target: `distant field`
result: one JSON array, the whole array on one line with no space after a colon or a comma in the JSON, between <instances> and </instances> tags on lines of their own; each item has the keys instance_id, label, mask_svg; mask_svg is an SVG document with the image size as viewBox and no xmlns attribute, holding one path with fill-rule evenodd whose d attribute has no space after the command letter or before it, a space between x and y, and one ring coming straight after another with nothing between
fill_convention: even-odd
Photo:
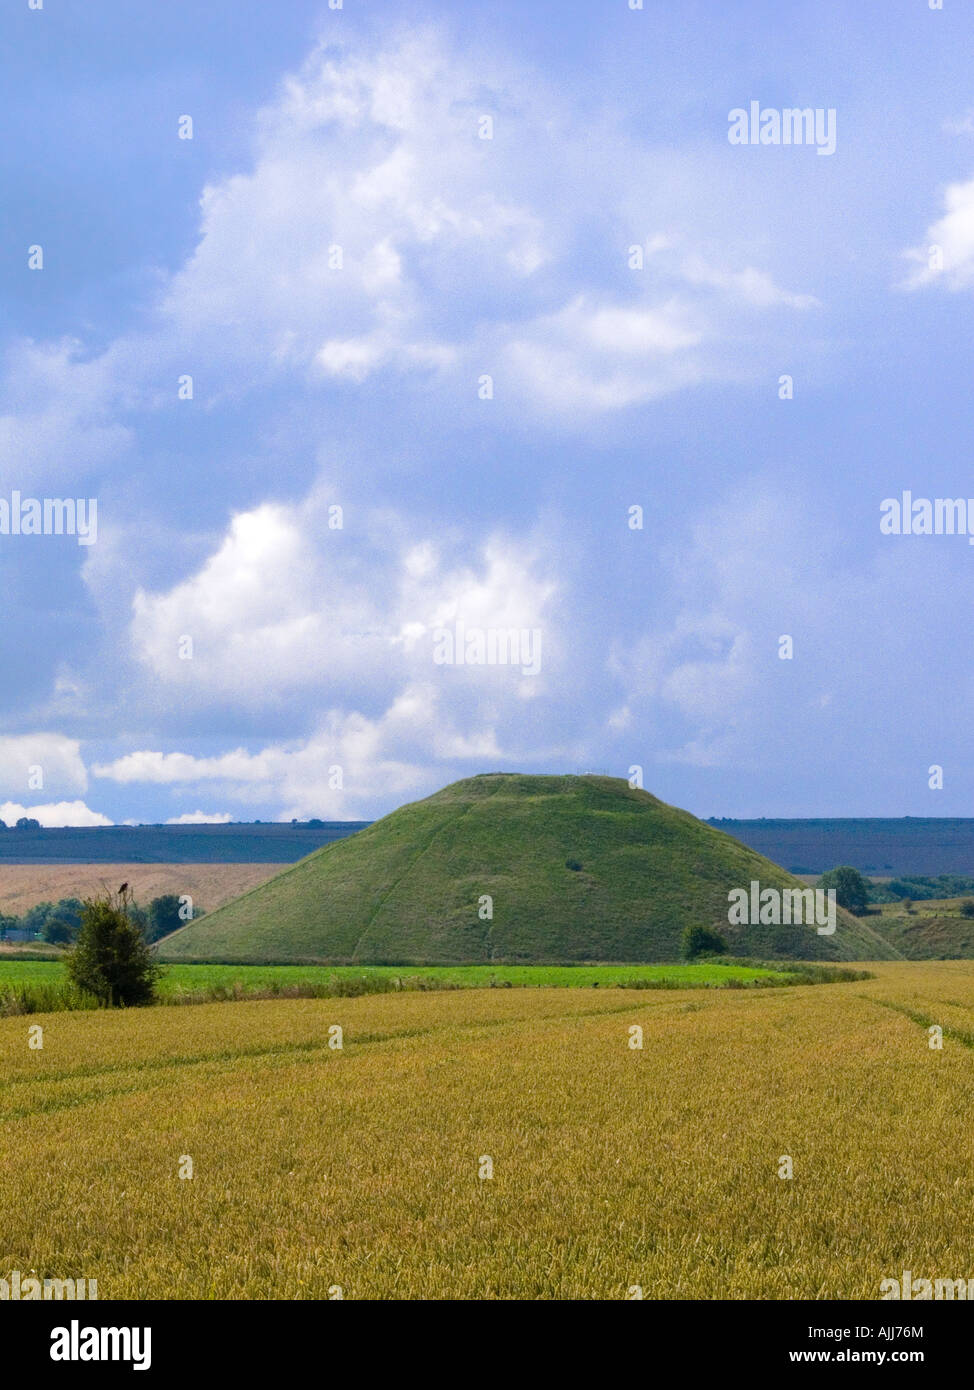
<instances>
[{"instance_id":1,"label":"distant field","mask_svg":"<svg viewBox=\"0 0 974 1390\"><path fill-rule=\"evenodd\" d=\"M730 979L745 981L781 978L781 972L748 967L701 964L693 965L631 965L575 967L534 966L384 967L259 966L174 964L165 966L159 992L163 998L216 986L258 991L306 983L324 983L334 977L353 979L374 976L406 979L420 977L459 987L480 988L507 982L512 986L576 988L611 987L634 980L659 981L695 988L725 984ZM60 983L66 978L60 961L26 961L0 957L0 992L5 986Z\"/></svg>"},{"instance_id":2,"label":"distant field","mask_svg":"<svg viewBox=\"0 0 974 1390\"><path fill-rule=\"evenodd\" d=\"M797 875L817 875L837 865L847 864L874 878L949 873L974 875L974 818L907 818L758 820L711 819L707 822Z\"/></svg>"},{"instance_id":3,"label":"distant field","mask_svg":"<svg viewBox=\"0 0 974 1390\"><path fill-rule=\"evenodd\" d=\"M326 822L318 825L274 823L89 827L70 827L55 829L9 829L0 831L0 863L90 863L94 864L137 863L219 863L272 864L293 863L322 846L362 829L364 822Z\"/></svg>"},{"instance_id":4,"label":"distant field","mask_svg":"<svg viewBox=\"0 0 974 1390\"><path fill-rule=\"evenodd\" d=\"M795 874L816 875L839 864L850 864L873 877L945 873L974 874L974 818L903 818L881 819L712 819L708 822ZM0 832L0 863L274 863L293 863L322 846L366 827L370 822L326 822L321 827L284 823L183 826L94 827Z\"/></svg>"},{"instance_id":5,"label":"distant field","mask_svg":"<svg viewBox=\"0 0 974 1390\"><path fill-rule=\"evenodd\" d=\"M106 888L115 889L123 882L128 881L138 902L144 904L163 894L189 894L200 907L209 912L265 881L286 865L274 863L146 864L122 862L111 864L0 864L0 911L16 917L40 902L103 894Z\"/></svg>"},{"instance_id":6,"label":"distant field","mask_svg":"<svg viewBox=\"0 0 974 1390\"><path fill-rule=\"evenodd\" d=\"M971 1178L970 1099L974 1085L974 964L881 963L873 980L832 986L749 991L483 990L0 1018L0 1269L95 1278L101 1299L326 1299L340 1290L345 1299L626 1299L637 1285L646 1299L877 1299L884 1277L969 1278L974 1200ZM27 1024L44 1026L44 1050L27 1049ZM943 1051L928 1047L928 1023L944 1026ZM328 1046L332 1026L344 1029L343 1050ZM184 1155L193 1159L193 1178L177 1177ZM634 1024L642 1028L642 1049L630 1047ZM780 1178L783 1155L794 1176Z\"/></svg>"}]
</instances>

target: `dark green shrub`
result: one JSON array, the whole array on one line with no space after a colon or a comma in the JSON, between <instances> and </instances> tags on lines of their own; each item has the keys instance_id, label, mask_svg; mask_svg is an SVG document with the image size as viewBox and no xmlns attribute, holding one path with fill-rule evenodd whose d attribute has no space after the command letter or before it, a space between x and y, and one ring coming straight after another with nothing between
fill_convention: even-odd
<instances>
[{"instance_id":1,"label":"dark green shrub","mask_svg":"<svg viewBox=\"0 0 974 1390\"><path fill-rule=\"evenodd\" d=\"M702 926L696 925L685 928L682 938L683 955L688 961L701 955L724 954L728 949L726 941L717 932Z\"/></svg>"},{"instance_id":2,"label":"dark green shrub","mask_svg":"<svg viewBox=\"0 0 974 1390\"><path fill-rule=\"evenodd\" d=\"M119 1007L147 1004L153 1001L160 968L153 958L141 928L133 918L133 903L126 885L118 893L84 901L81 926L77 942L66 958L66 968L70 980L79 991L92 996L104 1007Z\"/></svg>"}]
</instances>

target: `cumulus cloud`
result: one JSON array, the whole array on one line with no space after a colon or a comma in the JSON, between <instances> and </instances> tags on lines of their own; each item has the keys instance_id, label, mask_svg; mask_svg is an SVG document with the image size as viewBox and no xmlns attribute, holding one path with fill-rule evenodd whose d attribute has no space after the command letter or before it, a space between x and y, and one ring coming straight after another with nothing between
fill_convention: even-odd
<instances>
[{"instance_id":1,"label":"cumulus cloud","mask_svg":"<svg viewBox=\"0 0 974 1390\"><path fill-rule=\"evenodd\" d=\"M88 785L87 772L78 740L65 737L56 733L39 732L30 735L0 736L0 791L13 795L32 789L45 789L60 792L86 792Z\"/></svg>"},{"instance_id":2,"label":"cumulus cloud","mask_svg":"<svg viewBox=\"0 0 974 1390\"><path fill-rule=\"evenodd\" d=\"M634 172L646 154L622 129L573 129L573 113L532 74L482 50L475 65L431 28L368 50L319 45L259 116L252 167L208 186L202 195L200 243L166 289L162 317L171 335L205 350L215 372L232 370L234 384L288 369L308 382L361 386L381 371L417 377L448 374L453 395L485 372L506 372L506 399L546 411L567 403L586 416L624 408L741 367L743 329L729 313L803 310L817 303L812 295L781 289L766 271L735 259L731 247L720 265L685 242L658 231L646 239L646 273L618 278L609 271L627 224ZM583 261L577 256L577 225L599 206L605 248Z\"/></svg>"},{"instance_id":3,"label":"cumulus cloud","mask_svg":"<svg viewBox=\"0 0 974 1390\"><path fill-rule=\"evenodd\" d=\"M81 800L28 806L10 801L0 803L0 819L11 825L21 818L26 817L37 819L44 828L106 826L114 824L107 816L92 810Z\"/></svg>"},{"instance_id":4,"label":"cumulus cloud","mask_svg":"<svg viewBox=\"0 0 974 1390\"><path fill-rule=\"evenodd\" d=\"M358 712L332 711L309 739L270 745L253 754L242 748L211 757L147 750L130 753L108 764L95 765L93 775L123 784L144 783L181 788L207 784L243 804L269 802L282 806L281 818L344 817L356 809L434 789L448 776L433 767L452 768L457 761L476 757L488 762L502 758L494 730L486 729L473 736L457 732L436 688L429 684L408 686L394 700L382 716L373 720ZM183 817L172 823L195 823Z\"/></svg>"},{"instance_id":5,"label":"cumulus cloud","mask_svg":"<svg viewBox=\"0 0 974 1390\"><path fill-rule=\"evenodd\" d=\"M555 414L569 422L637 407L705 380L736 379L753 367L751 327L815 308L813 296L782 287L733 236L719 253L648 224L643 271L626 269L634 186L649 186L644 151L609 111L598 132L531 74L480 48L474 62L432 30L352 50L319 45L256 119L251 154L235 173L213 180L202 192L198 243L136 329L95 357L73 342L29 346L10 362L0 409L0 447L25 469L64 464L69 448L84 466L107 468L133 441L133 424L168 455L172 438L152 415L173 404L176 373L206 363L192 406L194 428L238 393L254 392L257 429L236 490L227 462L212 493L201 482L189 528L160 518L159 492L141 517L132 495L152 482L150 464L114 495L116 510L84 566L109 650L65 664L62 688L45 712L117 720L124 702L125 729L150 729L159 710L214 733L227 710L251 722L266 710L295 737L198 757L155 735L125 734L130 753L99 765L98 775L122 786L166 786L202 805L272 801L294 814L326 814L434 786L458 763L540 753L551 741L537 697L579 682L582 664L602 664L597 643L583 654L576 628L564 624L566 559L520 524L446 535L431 522L430 490L418 498L414 516L361 511L354 525L331 529L324 483L298 503L275 500L301 494L335 434L334 401L361 395L367 414L394 376L396 410L427 410L432 389L442 389L453 420L483 371L496 376L495 416L528 427ZM672 638L657 692L689 718L717 718L708 684L715 659L743 686L748 650L718 621L689 618ZM541 632L541 670L434 664L435 632L452 627ZM64 794L87 789L78 747L64 762ZM292 438L299 440L286 489L269 483ZM388 480L398 439L370 467ZM349 472L362 436L347 411ZM17 749L8 794L24 795Z\"/></svg>"},{"instance_id":6,"label":"cumulus cloud","mask_svg":"<svg viewBox=\"0 0 974 1390\"><path fill-rule=\"evenodd\" d=\"M904 255L915 267L905 282L906 288L919 288L939 283L954 291L969 289L974 285L974 179L948 185L944 195L944 215L928 227L924 243L907 251Z\"/></svg>"},{"instance_id":7,"label":"cumulus cloud","mask_svg":"<svg viewBox=\"0 0 974 1390\"><path fill-rule=\"evenodd\" d=\"M315 497L299 507L268 503L233 517L222 543L198 571L163 593L136 592L130 632L136 654L155 679L177 686L190 701L232 700L237 706L263 706L270 697L299 689L387 688L434 673L434 633L445 624L462 622L468 627L539 630L546 636L549 663L558 658L551 604L558 586L535 551L501 536L489 537L474 563L450 563L435 543L388 535L377 525L378 540L328 527L328 509ZM513 686L511 668L467 667L457 672L454 684L474 681L499 688Z\"/></svg>"},{"instance_id":8,"label":"cumulus cloud","mask_svg":"<svg viewBox=\"0 0 974 1390\"><path fill-rule=\"evenodd\" d=\"M489 142L477 139L481 106L496 107L491 75L468 63L430 30L370 52L319 46L259 117L253 168L206 187L201 200L201 237L194 254L169 285L163 309L175 332L220 341L227 330L248 326L234 348L256 362L303 368L314 364L322 374L363 380L381 365L428 368L452 361L451 330L442 324L443 310L453 298L473 297L488 305L490 290L508 292L549 257L542 218L523 201L518 162L510 159L513 129Z\"/></svg>"},{"instance_id":9,"label":"cumulus cloud","mask_svg":"<svg viewBox=\"0 0 974 1390\"><path fill-rule=\"evenodd\" d=\"M504 353L517 395L526 393L548 406L557 406L589 413L643 403L696 379L700 370L686 351L701 342L704 335L687 308L674 300L652 308L627 307L579 296L556 313L536 321L509 342Z\"/></svg>"},{"instance_id":10,"label":"cumulus cloud","mask_svg":"<svg viewBox=\"0 0 974 1390\"><path fill-rule=\"evenodd\" d=\"M168 818L165 824L176 825L190 825L221 824L230 823L233 819L231 813L208 813L198 810L191 813L185 813L175 817Z\"/></svg>"}]
</instances>

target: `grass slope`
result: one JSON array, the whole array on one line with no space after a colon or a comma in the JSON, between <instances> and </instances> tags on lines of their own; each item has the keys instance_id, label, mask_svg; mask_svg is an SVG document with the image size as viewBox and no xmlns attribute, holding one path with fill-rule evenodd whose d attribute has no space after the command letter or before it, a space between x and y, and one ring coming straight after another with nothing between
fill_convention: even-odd
<instances>
[{"instance_id":1,"label":"grass slope","mask_svg":"<svg viewBox=\"0 0 974 1390\"><path fill-rule=\"evenodd\" d=\"M730 837L616 778L491 774L457 782L425 800L405 806L351 838L332 844L218 911L170 936L160 947L160 958L177 961L388 963L649 962L677 959L683 927L696 922L722 930L737 955L815 959L884 959L896 952L867 925L842 913L835 936L820 936L809 926L732 928L727 923L727 891L758 879L762 886L801 887L797 880ZM483 894L493 898L493 920L479 920L478 904Z\"/></svg>"},{"instance_id":2,"label":"grass slope","mask_svg":"<svg viewBox=\"0 0 974 1390\"><path fill-rule=\"evenodd\" d=\"M974 918L965 917L960 910L962 898L919 901L909 912L900 904L882 904L881 916L869 918L873 925L905 959L974 959Z\"/></svg>"}]
</instances>

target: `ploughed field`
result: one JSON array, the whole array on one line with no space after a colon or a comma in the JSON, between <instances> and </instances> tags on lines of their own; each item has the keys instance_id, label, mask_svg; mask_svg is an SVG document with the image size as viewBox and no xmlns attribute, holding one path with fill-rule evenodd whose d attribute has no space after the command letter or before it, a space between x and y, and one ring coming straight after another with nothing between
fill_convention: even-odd
<instances>
[{"instance_id":1,"label":"ploughed field","mask_svg":"<svg viewBox=\"0 0 974 1390\"><path fill-rule=\"evenodd\" d=\"M874 978L835 984L740 990L478 989L23 1016L0 1019L0 1273L96 1279L103 1298L346 1298L626 1298L638 1286L646 1298L876 1298L883 1278L970 1278L974 1185L969 1116L974 1077L974 962L875 963ZM929 1025L943 1027L943 1050L929 1047ZM43 1050L28 1048L29 1028L43 1027ZM186 1155L194 1162L192 1179L177 1176ZM635 1025L642 1029L642 1049L630 1047ZM795 1176L778 1177L787 1155Z\"/></svg>"}]
</instances>

